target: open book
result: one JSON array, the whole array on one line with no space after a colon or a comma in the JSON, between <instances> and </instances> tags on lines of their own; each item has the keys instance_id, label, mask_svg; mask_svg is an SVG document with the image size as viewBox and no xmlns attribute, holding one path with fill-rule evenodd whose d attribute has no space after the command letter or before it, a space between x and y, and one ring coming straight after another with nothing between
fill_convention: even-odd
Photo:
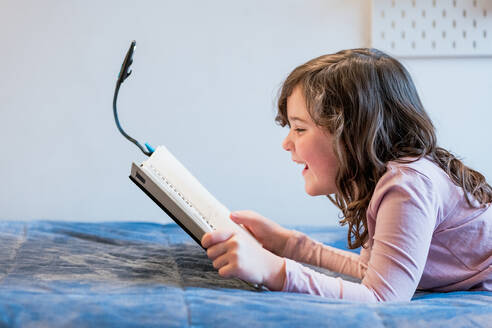
<instances>
[{"instance_id":1,"label":"open book","mask_svg":"<svg viewBox=\"0 0 492 328\"><path fill-rule=\"evenodd\" d=\"M247 235L252 241L257 242L247 230L232 221L229 217L230 211L213 196L164 146L158 146L150 157L139 165L135 163L132 164L130 179L138 186L155 202L184 230L200 245L203 234L219 229L226 229Z\"/></svg>"}]
</instances>

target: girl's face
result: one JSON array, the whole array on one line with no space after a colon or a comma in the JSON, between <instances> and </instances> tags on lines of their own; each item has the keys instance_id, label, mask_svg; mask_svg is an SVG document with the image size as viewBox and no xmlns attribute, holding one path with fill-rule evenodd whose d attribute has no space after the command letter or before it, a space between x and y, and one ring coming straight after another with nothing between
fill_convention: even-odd
<instances>
[{"instance_id":1,"label":"girl's face","mask_svg":"<svg viewBox=\"0 0 492 328\"><path fill-rule=\"evenodd\" d=\"M290 127L289 133L282 143L282 147L287 151L290 151L294 162L304 165L302 173L305 181L305 190L310 196L325 195L336 193L336 185L335 180L338 169L338 164L333 149L333 136L328 132L323 130L315 124L308 113L304 96L301 88L298 85L287 99L287 114Z\"/></svg>"}]
</instances>

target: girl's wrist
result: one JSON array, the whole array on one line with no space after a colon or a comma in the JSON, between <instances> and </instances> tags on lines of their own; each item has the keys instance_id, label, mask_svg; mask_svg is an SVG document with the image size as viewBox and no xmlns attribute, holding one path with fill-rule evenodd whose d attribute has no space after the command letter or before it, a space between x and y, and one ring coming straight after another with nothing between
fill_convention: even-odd
<instances>
[{"instance_id":1,"label":"girl's wrist","mask_svg":"<svg viewBox=\"0 0 492 328\"><path fill-rule=\"evenodd\" d=\"M273 260L271 263L272 264L268 273L263 283L268 288L273 291L278 291L282 290L286 278L285 263L285 259L276 255L272 254Z\"/></svg>"}]
</instances>

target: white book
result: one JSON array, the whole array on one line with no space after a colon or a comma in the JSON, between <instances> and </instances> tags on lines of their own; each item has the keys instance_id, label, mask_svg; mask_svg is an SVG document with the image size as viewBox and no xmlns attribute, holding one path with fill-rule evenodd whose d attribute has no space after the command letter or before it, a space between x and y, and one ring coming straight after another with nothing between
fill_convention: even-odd
<instances>
[{"instance_id":1,"label":"white book","mask_svg":"<svg viewBox=\"0 0 492 328\"><path fill-rule=\"evenodd\" d=\"M211 194L164 146L159 146L148 159L139 164L132 163L130 179L137 185L200 245L203 234L219 229L225 229L247 235L252 241L257 242L246 229L229 219L230 211Z\"/></svg>"}]
</instances>

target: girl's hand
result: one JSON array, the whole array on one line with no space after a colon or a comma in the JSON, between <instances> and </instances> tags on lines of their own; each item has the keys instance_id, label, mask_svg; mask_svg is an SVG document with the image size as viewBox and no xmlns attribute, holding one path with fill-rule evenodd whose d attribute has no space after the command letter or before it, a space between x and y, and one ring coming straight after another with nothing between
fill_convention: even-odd
<instances>
[{"instance_id":1,"label":"girl's hand","mask_svg":"<svg viewBox=\"0 0 492 328\"><path fill-rule=\"evenodd\" d=\"M230 217L235 223L243 225L258 241L266 249L277 255L281 256L287 241L291 235L292 231L284 228L271 220L268 219L253 211L245 210L247 211L236 211L231 213Z\"/></svg>"},{"instance_id":2,"label":"girl's hand","mask_svg":"<svg viewBox=\"0 0 492 328\"><path fill-rule=\"evenodd\" d=\"M281 290L283 286L285 278L285 260L273 254L251 240L247 239L245 234L222 230L206 233L203 237L201 242L203 247L207 250L207 255L213 262L214 269L218 269L219 275L226 278L236 277L249 282L257 284L263 284L271 290Z\"/></svg>"}]
</instances>

